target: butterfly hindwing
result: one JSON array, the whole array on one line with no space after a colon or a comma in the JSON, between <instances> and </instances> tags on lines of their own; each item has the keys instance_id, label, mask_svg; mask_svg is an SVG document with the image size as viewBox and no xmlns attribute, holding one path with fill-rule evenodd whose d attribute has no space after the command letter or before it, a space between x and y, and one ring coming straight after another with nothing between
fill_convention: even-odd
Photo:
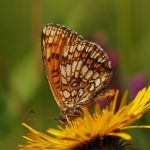
<instances>
[{"instance_id":1,"label":"butterfly hindwing","mask_svg":"<svg viewBox=\"0 0 150 150\"><path fill-rule=\"evenodd\" d=\"M89 103L89 101L94 99L93 95L98 92L106 86L109 81L112 72L111 70L110 61L109 61L107 56L103 50L97 44L83 40L81 40L76 42L72 43L66 47L62 55L62 60L60 65L61 77L61 84L62 100L68 108L69 107L73 107L77 105L81 105Z\"/></svg>"}]
</instances>

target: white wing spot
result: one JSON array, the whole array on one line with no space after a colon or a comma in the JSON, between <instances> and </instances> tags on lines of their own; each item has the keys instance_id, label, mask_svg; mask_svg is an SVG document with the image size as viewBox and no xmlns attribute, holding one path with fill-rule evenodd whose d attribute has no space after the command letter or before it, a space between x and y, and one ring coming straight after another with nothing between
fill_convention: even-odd
<instances>
[{"instance_id":1,"label":"white wing spot","mask_svg":"<svg viewBox=\"0 0 150 150\"><path fill-rule=\"evenodd\" d=\"M84 65L81 70L81 73L84 77L85 73L89 70L88 69L87 65Z\"/></svg>"},{"instance_id":2,"label":"white wing spot","mask_svg":"<svg viewBox=\"0 0 150 150\"><path fill-rule=\"evenodd\" d=\"M93 47L90 47L86 49L86 53L87 51L88 53L92 51L93 49Z\"/></svg>"},{"instance_id":3,"label":"white wing spot","mask_svg":"<svg viewBox=\"0 0 150 150\"><path fill-rule=\"evenodd\" d=\"M95 79L99 77L99 73L97 72L95 72L92 77L92 79Z\"/></svg>"},{"instance_id":4,"label":"white wing spot","mask_svg":"<svg viewBox=\"0 0 150 150\"><path fill-rule=\"evenodd\" d=\"M50 30L48 28L46 31L46 36L49 36L50 32Z\"/></svg>"},{"instance_id":5,"label":"white wing spot","mask_svg":"<svg viewBox=\"0 0 150 150\"><path fill-rule=\"evenodd\" d=\"M101 62L102 58L101 55L99 56L97 61L100 62Z\"/></svg>"},{"instance_id":6,"label":"white wing spot","mask_svg":"<svg viewBox=\"0 0 150 150\"><path fill-rule=\"evenodd\" d=\"M95 81L95 87L99 86L101 82L101 79L99 78L98 77Z\"/></svg>"},{"instance_id":7,"label":"white wing spot","mask_svg":"<svg viewBox=\"0 0 150 150\"><path fill-rule=\"evenodd\" d=\"M77 47L78 52L79 51L82 51L82 45L79 44Z\"/></svg>"},{"instance_id":8,"label":"white wing spot","mask_svg":"<svg viewBox=\"0 0 150 150\"><path fill-rule=\"evenodd\" d=\"M73 59L72 58L72 54L69 54L68 57L69 60Z\"/></svg>"},{"instance_id":9,"label":"white wing spot","mask_svg":"<svg viewBox=\"0 0 150 150\"><path fill-rule=\"evenodd\" d=\"M72 66L72 75L74 73L77 65L77 61L73 61Z\"/></svg>"},{"instance_id":10,"label":"white wing spot","mask_svg":"<svg viewBox=\"0 0 150 150\"><path fill-rule=\"evenodd\" d=\"M71 93L71 96L75 96L77 93L76 89L75 91L74 89Z\"/></svg>"},{"instance_id":11,"label":"white wing spot","mask_svg":"<svg viewBox=\"0 0 150 150\"><path fill-rule=\"evenodd\" d=\"M66 101L65 100L65 105L68 107L72 108L74 105L73 103L69 103Z\"/></svg>"},{"instance_id":12,"label":"white wing spot","mask_svg":"<svg viewBox=\"0 0 150 150\"><path fill-rule=\"evenodd\" d=\"M89 90L92 91L94 90L94 84L92 83Z\"/></svg>"},{"instance_id":13,"label":"white wing spot","mask_svg":"<svg viewBox=\"0 0 150 150\"><path fill-rule=\"evenodd\" d=\"M74 76L76 77L74 78L78 78L79 76L79 72L76 71Z\"/></svg>"},{"instance_id":14,"label":"white wing spot","mask_svg":"<svg viewBox=\"0 0 150 150\"><path fill-rule=\"evenodd\" d=\"M90 56L92 59L93 57L97 52L95 51L90 52L92 53Z\"/></svg>"},{"instance_id":15,"label":"white wing spot","mask_svg":"<svg viewBox=\"0 0 150 150\"><path fill-rule=\"evenodd\" d=\"M79 89L79 95L80 97L83 93L83 89Z\"/></svg>"},{"instance_id":16,"label":"white wing spot","mask_svg":"<svg viewBox=\"0 0 150 150\"><path fill-rule=\"evenodd\" d=\"M68 55L68 49L65 49L63 55L65 57L69 56Z\"/></svg>"},{"instance_id":17,"label":"white wing spot","mask_svg":"<svg viewBox=\"0 0 150 150\"><path fill-rule=\"evenodd\" d=\"M111 67L111 62L109 60L108 65L110 69Z\"/></svg>"},{"instance_id":18,"label":"white wing spot","mask_svg":"<svg viewBox=\"0 0 150 150\"><path fill-rule=\"evenodd\" d=\"M106 77L106 75L101 77L101 82L105 81Z\"/></svg>"},{"instance_id":19,"label":"white wing spot","mask_svg":"<svg viewBox=\"0 0 150 150\"><path fill-rule=\"evenodd\" d=\"M65 66L61 65L61 73L66 79L66 70Z\"/></svg>"},{"instance_id":20,"label":"white wing spot","mask_svg":"<svg viewBox=\"0 0 150 150\"><path fill-rule=\"evenodd\" d=\"M63 102L66 101L66 100L63 96L62 99Z\"/></svg>"},{"instance_id":21,"label":"white wing spot","mask_svg":"<svg viewBox=\"0 0 150 150\"><path fill-rule=\"evenodd\" d=\"M78 85L78 83L76 82L72 84L73 87Z\"/></svg>"},{"instance_id":22,"label":"white wing spot","mask_svg":"<svg viewBox=\"0 0 150 150\"><path fill-rule=\"evenodd\" d=\"M46 57L48 60L51 56L51 52L49 47L48 48L47 46Z\"/></svg>"},{"instance_id":23,"label":"white wing spot","mask_svg":"<svg viewBox=\"0 0 150 150\"><path fill-rule=\"evenodd\" d=\"M85 96L83 99L82 98L80 102L84 102L88 100L87 96L86 98Z\"/></svg>"},{"instance_id":24,"label":"white wing spot","mask_svg":"<svg viewBox=\"0 0 150 150\"><path fill-rule=\"evenodd\" d=\"M69 52L72 53L73 53L75 49L74 46L70 46Z\"/></svg>"},{"instance_id":25,"label":"white wing spot","mask_svg":"<svg viewBox=\"0 0 150 150\"><path fill-rule=\"evenodd\" d=\"M89 97L91 94L90 92L88 95L85 95L87 96L80 100L82 101L79 102L83 102L88 101Z\"/></svg>"},{"instance_id":26,"label":"white wing spot","mask_svg":"<svg viewBox=\"0 0 150 150\"><path fill-rule=\"evenodd\" d=\"M87 80L93 75L93 71L91 70L90 70L86 73L85 77Z\"/></svg>"},{"instance_id":27,"label":"white wing spot","mask_svg":"<svg viewBox=\"0 0 150 150\"><path fill-rule=\"evenodd\" d=\"M106 58L103 58L101 61L101 63L104 63L106 60Z\"/></svg>"},{"instance_id":28,"label":"white wing spot","mask_svg":"<svg viewBox=\"0 0 150 150\"><path fill-rule=\"evenodd\" d=\"M63 32L61 36L63 39L65 36L65 34Z\"/></svg>"},{"instance_id":29,"label":"white wing spot","mask_svg":"<svg viewBox=\"0 0 150 150\"><path fill-rule=\"evenodd\" d=\"M100 52L97 52L93 57L95 60L100 54Z\"/></svg>"},{"instance_id":30,"label":"white wing spot","mask_svg":"<svg viewBox=\"0 0 150 150\"><path fill-rule=\"evenodd\" d=\"M62 76L61 77L61 82L66 85L67 84L68 84L67 80Z\"/></svg>"},{"instance_id":31,"label":"white wing spot","mask_svg":"<svg viewBox=\"0 0 150 150\"><path fill-rule=\"evenodd\" d=\"M70 93L66 90L62 92L64 93L63 94L65 98L69 98L70 97Z\"/></svg>"},{"instance_id":32,"label":"white wing spot","mask_svg":"<svg viewBox=\"0 0 150 150\"><path fill-rule=\"evenodd\" d=\"M49 37L48 42L49 44L53 43L53 38L51 37Z\"/></svg>"},{"instance_id":33,"label":"white wing spot","mask_svg":"<svg viewBox=\"0 0 150 150\"><path fill-rule=\"evenodd\" d=\"M83 62L81 59L78 63L77 68L77 70L80 70L82 66Z\"/></svg>"},{"instance_id":34,"label":"white wing spot","mask_svg":"<svg viewBox=\"0 0 150 150\"><path fill-rule=\"evenodd\" d=\"M51 32L51 36L55 36L55 31L57 30L52 30Z\"/></svg>"},{"instance_id":35,"label":"white wing spot","mask_svg":"<svg viewBox=\"0 0 150 150\"><path fill-rule=\"evenodd\" d=\"M72 65L68 64L66 66L67 79L69 82L71 79L71 66Z\"/></svg>"}]
</instances>

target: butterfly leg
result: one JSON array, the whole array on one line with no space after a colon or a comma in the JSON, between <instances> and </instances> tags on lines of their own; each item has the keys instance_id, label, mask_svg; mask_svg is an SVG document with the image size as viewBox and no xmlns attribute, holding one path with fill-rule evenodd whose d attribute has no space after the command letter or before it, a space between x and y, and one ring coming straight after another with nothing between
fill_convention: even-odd
<instances>
[{"instance_id":1,"label":"butterfly leg","mask_svg":"<svg viewBox=\"0 0 150 150\"><path fill-rule=\"evenodd\" d=\"M70 124L71 124L70 118L69 118L67 114L66 113L65 118L67 123Z\"/></svg>"},{"instance_id":2,"label":"butterfly leg","mask_svg":"<svg viewBox=\"0 0 150 150\"><path fill-rule=\"evenodd\" d=\"M101 92L96 94L97 95L93 95L92 94L91 99L88 104L89 105L93 103L98 103L98 102L106 100L106 99L115 95L116 90L112 89L103 89Z\"/></svg>"},{"instance_id":3,"label":"butterfly leg","mask_svg":"<svg viewBox=\"0 0 150 150\"><path fill-rule=\"evenodd\" d=\"M113 89L105 89L103 90L102 91L102 92L96 96L96 99L101 100L105 100L106 98L114 96L116 91Z\"/></svg>"}]
</instances>

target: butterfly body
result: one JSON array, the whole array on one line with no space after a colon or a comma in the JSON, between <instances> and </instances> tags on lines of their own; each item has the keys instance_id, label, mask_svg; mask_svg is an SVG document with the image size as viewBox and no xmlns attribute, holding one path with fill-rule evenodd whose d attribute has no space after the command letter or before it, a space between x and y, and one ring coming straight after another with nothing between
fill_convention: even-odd
<instances>
[{"instance_id":1,"label":"butterfly body","mask_svg":"<svg viewBox=\"0 0 150 150\"><path fill-rule=\"evenodd\" d=\"M53 94L56 101L59 106L64 113L69 116L79 115L82 107L86 106L96 101L98 97L106 97L102 95L109 95L109 93L104 90L106 86L109 82L112 72L111 65L107 55L100 46L94 43L85 40L79 35L75 32L61 25L55 24L47 24L42 31L42 52L43 60L48 81Z\"/></svg>"}]
</instances>

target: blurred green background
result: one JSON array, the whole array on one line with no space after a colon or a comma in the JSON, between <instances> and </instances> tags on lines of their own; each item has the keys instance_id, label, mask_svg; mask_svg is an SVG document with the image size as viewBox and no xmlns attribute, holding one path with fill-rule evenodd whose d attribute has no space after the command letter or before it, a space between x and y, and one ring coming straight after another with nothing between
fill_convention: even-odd
<instances>
[{"instance_id":1,"label":"blurred green background","mask_svg":"<svg viewBox=\"0 0 150 150\"><path fill-rule=\"evenodd\" d=\"M28 0L24 1L20 0L6 0L0 2L1 9L0 10L0 150L13 150L17 149L17 145L26 142L21 136L26 135L27 131L21 124L23 122L28 123L37 130L44 131L49 127L56 127L56 122L52 117L60 114L59 109L52 97L44 71L41 58L40 33L44 25L48 23L57 23L62 24L73 29L82 35L86 39L98 42L107 51L111 58L114 70L114 75L112 81L111 81L114 87L123 89L129 89L132 97L136 92L137 88L149 85L150 77L150 7L150 0L64 0ZM131 131L133 135L133 139L131 142L135 147L144 150L150 150L150 131L145 129L136 129ZM150 114L147 114L135 124L150 124Z\"/></svg>"}]
</instances>

